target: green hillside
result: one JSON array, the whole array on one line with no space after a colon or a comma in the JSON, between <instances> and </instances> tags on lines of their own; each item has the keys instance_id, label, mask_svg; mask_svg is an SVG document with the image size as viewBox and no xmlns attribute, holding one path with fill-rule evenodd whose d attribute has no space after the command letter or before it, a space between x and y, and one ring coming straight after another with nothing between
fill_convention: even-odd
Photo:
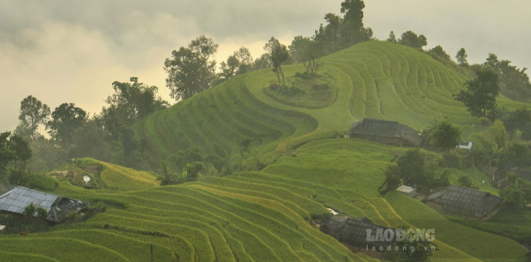
<instances>
[{"instance_id":1,"label":"green hillside","mask_svg":"<svg viewBox=\"0 0 531 262\"><path fill-rule=\"evenodd\" d=\"M90 158L82 158L80 159L76 159L74 163L54 170L47 173L47 176L50 176L60 181L67 180L71 183L78 186L82 186L90 188L94 188L114 190L132 190L148 188L159 185L160 183L155 174L143 171L139 171L114 164L108 163ZM88 176L90 180L87 185L83 180L83 176Z\"/></svg>"},{"instance_id":2,"label":"green hillside","mask_svg":"<svg viewBox=\"0 0 531 262\"><path fill-rule=\"evenodd\" d=\"M271 83L276 83L276 76L269 70L259 71L234 78L206 92L201 93L166 110L157 112L146 120L140 130L158 156L162 157L192 148L200 148L209 153L215 144L231 152L238 152L239 144L244 138L251 138L256 145L261 145L261 151L265 153L275 152L282 153L299 144L317 137L330 137L347 130L352 123L365 117L399 121L420 131L438 119L447 116L462 127L466 135L478 131L473 126L476 122L475 118L471 117L461 102L455 101L451 96L459 91L467 79L457 68L446 66L424 53L411 48L386 42L372 41L358 44L352 47L323 58L321 62L323 66L320 74L333 81L331 89L337 90L334 102L325 107L311 108L311 102L302 100L298 106L291 102L285 102L270 96L267 90ZM288 84L295 81L295 73L305 71L302 65L284 66ZM516 108L521 104L504 98L499 98L499 104L508 108Z\"/></svg>"},{"instance_id":3,"label":"green hillside","mask_svg":"<svg viewBox=\"0 0 531 262\"><path fill-rule=\"evenodd\" d=\"M452 222L419 201L391 192L382 199L377 189L385 179L384 170L390 161L408 149L354 139L345 139L340 136L354 121L367 117L396 120L420 130L445 115L463 128L466 136L482 130L460 102L454 101L451 95L460 89L467 77L456 68L446 66L420 51L390 43L374 41L359 44L322 59L323 84L328 85L328 102L317 103L311 92L321 92L305 85L294 75L305 70L301 65L285 66L286 83L294 83L307 92L298 106L295 99L281 99L268 88L277 79L269 69L240 76L182 102L166 110L155 113L138 126L138 132L147 141L155 158L163 160L174 154L197 148L212 153L219 147L232 154L239 153L241 141L249 137L257 148L257 155L269 164L261 171L248 171L221 177L204 176L199 181L170 186L158 186L156 176L89 159L83 161L105 167L98 177L108 188L88 190L66 181L61 181L53 193L93 202L99 199L107 204L107 210L83 222L57 226L47 232L16 236L0 235L0 261L148 261L152 243L156 261L377 261L365 254L353 252L333 238L319 231L312 220L329 216L328 206L343 215L359 218L365 217L382 226L406 226L436 229L436 243L440 250L435 253L434 261L525 261L526 249L513 240ZM518 103L501 98L500 103L509 108L518 107Z\"/></svg>"}]
</instances>

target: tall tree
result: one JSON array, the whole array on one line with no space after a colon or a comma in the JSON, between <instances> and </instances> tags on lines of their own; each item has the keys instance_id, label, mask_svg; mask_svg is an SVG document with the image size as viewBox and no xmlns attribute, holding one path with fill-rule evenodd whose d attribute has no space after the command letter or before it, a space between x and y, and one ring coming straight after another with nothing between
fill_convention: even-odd
<instances>
[{"instance_id":1,"label":"tall tree","mask_svg":"<svg viewBox=\"0 0 531 262\"><path fill-rule=\"evenodd\" d=\"M167 107L168 103L157 96L158 90L157 86L151 86L138 82L138 77L130 77L130 82L124 82L114 81L112 84L115 93L107 98L106 103L112 106L120 107L125 113L127 117L134 120L142 118L156 111Z\"/></svg>"},{"instance_id":2,"label":"tall tree","mask_svg":"<svg viewBox=\"0 0 531 262\"><path fill-rule=\"evenodd\" d=\"M200 36L195 39L187 47L181 47L178 51L174 50L172 53L172 57L165 59L164 68L168 75L166 81L166 85L170 90L170 96L177 101L189 98L198 93L210 88L212 83L216 79L215 68L216 62L210 57L217 52L218 45L212 39L204 36Z\"/></svg>"},{"instance_id":3,"label":"tall tree","mask_svg":"<svg viewBox=\"0 0 531 262\"><path fill-rule=\"evenodd\" d=\"M308 37L296 36L292 41L291 45L289 47L290 52L296 62L301 63L305 66L306 72L313 76L315 76L319 67L316 59L320 56L320 51L318 47L316 42L312 39Z\"/></svg>"},{"instance_id":4,"label":"tall tree","mask_svg":"<svg viewBox=\"0 0 531 262\"><path fill-rule=\"evenodd\" d=\"M393 31L391 31L388 38L387 37L387 41L394 43L397 43L398 42L395 35Z\"/></svg>"},{"instance_id":5,"label":"tall tree","mask_svg":"<svg viewBox=\"0 0 531 262\"><path fill-rule=\"evenodd\" d=\"M465 49L463 48L462 48L457 52L456 57L456 59L459 64L464 66L468 65L467 58L467 54Z\"/></svg>"},{"instance_id":6,"label":"tall tree","mask_svg":"<svg viewBox=\"0 0 531 262\"><path fill-rule=\"evenodd\" d=\"M27 141L26 141L20 136L16 134L12 134L11 132L5 132L0 134L0 182L4 177L7 173L6 170L9 164L13 162L14 164L14 168L17 169L18 168L17 164L21 161L25 162L32 157L32 151L29 146Z\"/></svg>"},{"instance_id":7,"label":"tall tree","mask_svg":"<svg viewBox=\"0 0 531 262\"><path fill-rule=\"evenodd\" d=\"M19 129L21 131L25 129L31 138L35 140L38 135L37 130L40 124L45 124L50 114L50 108L34 97L30 95L22 100L21 102L19 118L20 122Z\"/></svg>"},{"instance_id":8,"label":"tall tree","mask_svg":"<svg viewBox=\"0 0 531 262\"><path fill-rule=\"evenodd\" d=\"M238 68L240 64L239 60L233 55L232 55L228 57L226 62L224 61L220 63L220 67L221 71L220 76L225 80L227 80L235 76L237 73Z\"/></svg>"},{"instance_id":9,"label":"tall tree","mask_svg":"<svg viewBox=\"0 0 531 262\"><path fill-rule=\"evenodd\" d=\"M260 70L265 69L271 67L270 59L269 58L269 54L265 53L260 56L260 57L255 59L253 63L253 69L256 70Z\"/></svg>"},{"instance_id":10,"label":"tall tree","mask_svg":"<svg viewBox=\"0 0 531 262\"><path fill-rule=\"evenodd\" d=\"M270 60L273 67L273 71L277 77L279 87L285 85L285 81L284 76L281 65L289 56L289 53L286 46L280 43L278 39L272 37L266 44L264 48L269 55ZM282 79L282 85L281 82L281 77Z\"/></svg>"},{"instance_id":11,"label":"tall tree","mask_svg":"<svg viewBox=\"0 0 531 262\"><path fill-rule=\"evenodd\" d=\"M327 13L324 18L327 23L326 27L321 24L318 30L316 30L313 39L317 42L319 50L321 50L324 55L329 54L338 50L342 48L343 46L340 40L340 32L343 19L337 15L332 13Z\"/></svg>"},{"instance_id":12,"label":"tall tree","mask_svg":"<svg viewBox=\"0 0 531 262\"><path fill-rule=\"evenodd\" d=\"M456 126L447 118L446 118L441 121L437 121L429 128L423 133L423 137L428 144L433 147L443 151L448 151L454 148L459 144L460 140L461 130Z\"/></svg>"},{"instance_id":13,"label":"tall tree","mask_svg":"<svg viewBox=\"0 0 531 262\"><path fill-rule=\"evenodd\" d=\"M530 186L523 181L519 181L517 177L511 185L504 188L500 191L500 195L503 199L503 204L508 207L517 210L522 210L528 202L528 201L531 196L529 195L530 191Z\"/></svg>"},{"instance_id":14,"label":"tall tree","mask_svg":"<svg viewBox=\"0 0 531 262\"><path fill-rule=\"evenodd\" d=\"M525 71L527 70L526 68L520 69L515 66L511 65L511 61L505 60L498 60L498 57L494 54L490 53L484 65L489 65L495 70L499 77L500 88L500 92L512 99L520 101L528 102L531 98L531 84L529 80L529 77Z\"/></svg>"},{"instance_id":15,"label":"tall tree","mask_svg":"<svg viewBox=\"0 0 531 262\"><path fill-rule=\"evenodd\" d=\"M476 78L465 83L465 89L454 95L455 99L464 103L468 111L475 117L487 117L488 115L492 116L495 112L497 108L496 102L496 98L499 92L500 88L498 84L498 76L494 70L489 66L486 66L476 69Z\"/></svg>"},{"instance_id":16,"label":"tall tree","mask_svg":"<svg viewBox=\"0 0 531 262\"><path fill-rule=\"evenodd\" d=\"M72 138L75 131L86 119L86 113L82 108L76 107L74 103L63 103L52 112L52 120L47 123L48 132L55 140L61 142L65 144L69 144L72 142Z\"/></svg>"},{"instance_id":17,"label":"tall tree","mask_svg":"<svg viewBox=\"0 0 531 262\"><path fill-rule=\"evenodd\" d=\"M363 25L363 10L366 6L362 0L346 0L341 3L341 13L344 13L343 23L341 27L341 35L345 42L349 45L355 44L359 42L368 40Z\"/></svg>"},{"instance_id":18,"label":"tall tree","mask_svg":"<svg viewBox=\"0 0 531 262\"><path fill-rule=\"evenodd\" d=\"M402 34L400 40L399 38L398 43L412 47L417 49L421 49L425 46L427 45L427 38L423 35L418 35L412 31L407 31Z\"/></svg>"},{"instance_id":19,"label":"tall tree","mask_svg":"<svg viewBox=\"0 0 531 262\"><path fill-rule=\"evenodd\" d=\"M228 57L226 61L222 61L220 64L220 68L221 72L218 75L218 79L214 83L214 85L218 84L235 76L247 73L248 72L253 71L253 59L251 54L249 50L245 47L241 47Z\"/></svg>"},{"instance_id":20,"label":"tall tree","mask_svg":"<svg viewBox=\"0 0 531 262\"><path fill-rule=\"evenodd\" d=\"M9 138L11 134L10 132L3 132L5 133L0 133L0 182L2 181L6 173L6 168L9 163L15 158L15 153L11 148L9 145Z\"/></svg>"},{"instance_id":21,"label":"tall tree","mask_svg":"<svg viewBox=\"0 0 531 262\"><path fill-rule=\"evenodd\" d=\"M450 60L450 55L446 53L442 46L439 45L429 50L429 54L433 54L437 57L438 57L442 58L446 60Z\"/></svg>"},{"instance_id":22,"label":"tall tree","mask_svg":"<svg viewBox=\"0 0 531 262\"><path fill-rule=\"evenodd\" d=\"M233 56L238 60L239 64L235 75L239 75L244 74L253 70L253 58L248 48L244 47L240 47L238 50L233 53Z\"/></svg>"},{"instance_id":23,"label":"tall tree","mask_svg":"<svg viewBox=\"0 0 531 262\"><path fill-rule=\"evenodd\" d=\"M23 162L23 164L32 157L32 151L27 141L25 140L20 136L16 134L13 134L10 136L9 147L13 153L14 151L13 159L15 167L15 169L17 169L17 165L19 162ZM23 167L25 166L24 164Z\"/></svg>"}]
</instances>

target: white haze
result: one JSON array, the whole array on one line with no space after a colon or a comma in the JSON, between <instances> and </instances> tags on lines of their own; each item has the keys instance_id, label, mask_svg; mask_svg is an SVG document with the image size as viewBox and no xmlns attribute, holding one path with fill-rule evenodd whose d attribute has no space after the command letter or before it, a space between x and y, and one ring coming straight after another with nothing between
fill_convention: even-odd
<instances>
[{"instance_id":1,"label":"white haze","mask_svg":"<svg viewBox=\"0 0 531 262\"><path fill-rule=\"evenodd\" d=\"M299 0L285 1L278 0L264 1L233 0L223 1L165 1L133 2L124 0L106 1L20 1L0 0L0 132L13 130L17 124L20 101L28 95L33 95L53 109L63 102L71 102L93 114L100 111L106 97L112 93L111 82L116 81L127 81L132 76L137 76L141 82L158 86L162 96L169 100L163 67L164 60L171 55L171 51L186 45L194 38L203 34L213 38L219 45L217 60L221 61L241 46L249 48L256 59L263 51L262 46L273 35L288 44L295 35L311 36L320 23L324 23L324 15L329 12L340 14L340 1ZM453 57L460 47L466 48L470 62L483 62L489 53L496 53L500 59L507 59L522 68L531 65L529 23L531 11L531 2L522 0L492 1L477 0L461 1L454 0L444 1L402 0L366 1L364 24L373 28L376 38L385 39L391 30L398 36L403 32L409 30L426 35L430 47L441 44Z\"/></svg>"}]
</instances>

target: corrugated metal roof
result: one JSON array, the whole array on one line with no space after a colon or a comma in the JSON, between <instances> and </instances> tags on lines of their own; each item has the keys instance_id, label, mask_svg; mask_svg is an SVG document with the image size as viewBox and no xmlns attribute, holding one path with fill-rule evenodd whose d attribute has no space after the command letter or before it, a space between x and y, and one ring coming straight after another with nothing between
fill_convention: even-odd
<instances>
[{"instance_id":1,"label":"corrugated metal roof","mask_svg":"<svg viewBox=\"0 0 531 262\"><path fill-rule=\"evenodd\" d=\"M48 212L50 211L54 203L59 198L59 196L30 189L23 187L15 187L14 189L6 193L0 197L0 210L9 211L9 212L18 213L22 214L25 207L32 203L37 206L41 206L43 208Z\"/></svg>"},{"instance_id":2,"label":"corrugated metal roof","mask_svg":"<svg viewBox=\"0 0 531 262\"><path fill-rule=\"evenodd\" d=\"M353 124L350 130L352 134L367 135L371 135L376 136L387 137L400 138L399 129L399 123L395 121L378 120L376 119L364 118L364 119Z\"/></svg>"},{"instance_id":3,"label":"corrugated metal roof","mask_svg":"<svg viewBox=\"0 0 531 262\"><path fill-rule=\"evenodd\" d=\"M411 128L396 121L379 120L377 119L364 118L364 119L357 122L352 125L349 131L350 136L356 135L360 135L380 137L387 138L401 138L405 140L414 145L419 146L422 140L417 131Z\"/></svg>"},{"instance_id":4,"label":"corrugated metal roof","mask_svg":"<svg viewBox=\"0 0 531 262\"><path fill-rule=\"evenodd\" d=\"M372 222L362 219L354 219L349 217L339 216L334 216L327 219L321 223L321 230L342 242L346 242L356 246L364 246L368 244L371 245L380 246L392 244L391 242L386 242L385 240L373 241L368 241L368 232L376 233L379 230L384 231L391 228L389 228L373 224Z\"/></svg>"},{"instance_id":5,"label":"corrugated metal roof","mask_svg":"<svg viewBox=\"0 0 531 262\"><path fill-rule=\"evenodd\" d=\"M411 187L404 185L402 185L396 189L396 191L408 194L414 191L415 191L415 189Z\"/></svg>"},{"instance_id":6,"label":"corrugated metal roof","mask_svg":"<svg viewBox=\"0 0 531 262\"><path fill-rule=\"evenodd\" d=\"M460 187L451 185L443 191L435 193L434 195L428 197L427 201L432 201L436 203L444 205L457 211L471 211L481 213L490 212L501 203L502 199L487 192L477 190L469 188Z\"/></svg>"}]
</instances>

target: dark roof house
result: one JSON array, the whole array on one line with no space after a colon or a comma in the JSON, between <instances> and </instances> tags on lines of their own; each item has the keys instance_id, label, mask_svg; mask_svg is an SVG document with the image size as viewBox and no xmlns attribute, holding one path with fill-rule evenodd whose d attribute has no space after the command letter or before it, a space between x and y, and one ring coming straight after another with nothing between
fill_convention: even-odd
<instances>
[{"instance_id":1,"label":"dark roof house","mask_svg":"<svg viewBox=\"0 0 531 262\"><path fill-rule=\"evenodd\" d=\"M396 121L377 120L377 119L364 118L364 119L354 123L348 132L349 137L353 137L365 139L382 143L400 146L420 146L422 141L420 134L413 129Z\"/></svg>"},{"instance_id":2,"label":"dark roof house","mask_svg":"<svg viewBox=\"0 0 531 262\"><path fill-rule=\"evenodd\" d=\"M445 189L432 194L424 199L423 202L424 202L433 208L441 212L482 220L487 220L497 213L501 205L502 199L487 192L474 189L456 186L451 185Z\"/></svg>"},{"instance_id":3,"label":"dark roof house","mask_svg":"<svg viewBox=\"0 0 531 262\"><path fill-rule=\"evenodd\" d=\"M320 226L321 231L337 239L341 242L358 247L365 247L366 245L377 246L387 246L395 242L391 243L384 241L368 241L368 232L372 232L373 234L379 231L384 231L390 229L390 228L385 227L374 224L369 219L355 219L344 216L333 216L323 221Z\"/></svg>"},{"instance_id":4,"label":"dark roof house","mask_svg":"<svg viewBox=\"0 0 531 262\"><path fill-rule=\"evenodd\" d=\"M47 220L53 222L59 222L63 220L73 211L77 212L86 207L88 204L84 202L38 191L19 186L8 192L0 196L0 210L3 211L19 214L23 214L25 207L32 203L45 209L48 213Z\"/></svg>"}]
</instances>

